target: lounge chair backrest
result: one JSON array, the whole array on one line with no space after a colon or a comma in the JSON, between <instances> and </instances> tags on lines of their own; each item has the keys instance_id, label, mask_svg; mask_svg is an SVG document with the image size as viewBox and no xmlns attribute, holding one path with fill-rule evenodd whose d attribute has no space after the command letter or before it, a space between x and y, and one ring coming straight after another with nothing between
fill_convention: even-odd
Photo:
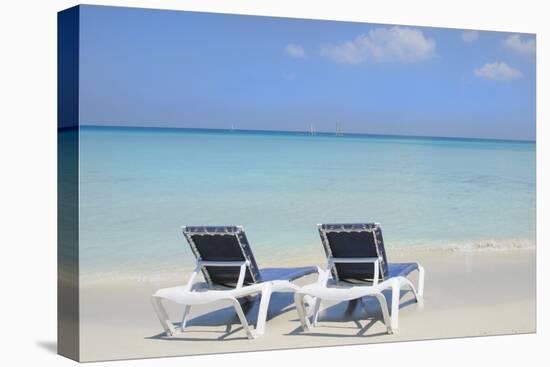
<instances>
[{"instance_id":1,"label":"lounge chair backrest","mask_svg":"<svg viewBox=\"0 0 550 367\"><path fill-rule=\"evenodd\" d=\"M322 224L318 226L319 231L325 252L327 257L342 258L380 257L379 280L384 280L388 273L388 269L381 228L378 223L361 223L357 224ZM336 263L332 269L333 277L338 281L358 282L365 281L371 281L374 277L374 268L372 264L368 263Z\"/></svg>"},{"instance_id":2,"label":"lounge chair backrest","mask_svg":"<svg viewBox=\"0 0 550 367\"><path fill-rule=\"evenodd\" d=\"M189 244L197 260L223 262L248 261L244 283L244 285L248 285L261 282L259 270L242 226L208 226L194 227L188 226L183 228L183 233ZM233 287L237 284L240 272L240 268L235 266L203 266L201 270L207 283L211 285L220 285Z\"/></svg>"}]
</instances>

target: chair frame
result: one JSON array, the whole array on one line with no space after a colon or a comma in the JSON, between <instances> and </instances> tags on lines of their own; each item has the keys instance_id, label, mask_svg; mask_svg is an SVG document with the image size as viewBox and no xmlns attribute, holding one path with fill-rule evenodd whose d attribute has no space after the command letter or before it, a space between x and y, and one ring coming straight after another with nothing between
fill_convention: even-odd
<instances>
[{"instance_id":1,"label":"chair frame","mask_svg":"<svg viewBox=\"0 0 550 367\"><path fill-rule=\"evenodd\" d=\"M247 269L250 265L250 260L243 250L244 261L207 261L201 260L195 244L192 240L191 235L205 235L224 234L224 232L203 230L199 232L189 232L185 226L181 228L197 257L195 267L190 276L186 285L182 286L160 289L152 295L152 305L162 327L168 336L173 336L183 333L186 327L191 306L207 304L220 301L226 301L233 307L246 334L249 339L254 339L264 334L270 298L273 292L286 291L296 292L300 288L287 280L274 280L262 282L258 282L251 270L250 272L255 283L248 285L244 285ZM240 267L237 284L234 288L218 285L213 285L206 270L206 266ZM249 325L239 299L257 294L261 295L257 321L254 329ZM165 298L184 306L181 327L177 328L171 320L162 302ZM227 233L235 235L242 251L242 244L238 236L239 232L245 232L241 226L237 226L237 232ZM202 272L206 282L195 282L197 275Z\"/></svg>"},{"instance_id":2,"label":"chair frame","mask_svg":"<svg viewBox=\"0 0 550 367\"><path fill-rule=\"evenodd\" d=\"M380 304L382 312L383 320L389 334L395 332L398 328L400 291L404 288L412 291L417 302L422 305L423 301L425 270L419 263L414 263L416 267L410 273L418 270L418 288L405 276L394 276L387 279L380 279L380 263L384 260L380 254L375 233L373 235L378 257L362 258L339 258L333 257L328 241L327 232L373 232L380 228L380 223L375 223L371 226L365 226L361 228L344 228L343 224L341 228L328 230L320 223L318 227L327 255L327 266L325 270L319 269L319 277L317 282L303 287L295 295L295 304L299 315L302 328L307 331L317 324L322 300L339 301L348 301L369 296L376 298ZM344 284L340 281L336 281L332 274L337 263L357 263L374 264L374 276L370 285L356 284ZM315 303L311 323L305 309L304 300L306 296L315 297ZM388 312L387 301L382 291L391 288L391 318ZM329 283L332 279L338 287L329 287Z\"/></svg>"}]
</instances>

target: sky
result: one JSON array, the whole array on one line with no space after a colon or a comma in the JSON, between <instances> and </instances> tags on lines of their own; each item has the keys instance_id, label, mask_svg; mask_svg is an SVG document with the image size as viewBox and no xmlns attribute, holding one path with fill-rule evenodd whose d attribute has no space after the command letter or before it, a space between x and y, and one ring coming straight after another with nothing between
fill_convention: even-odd
<instances>
[{"instance_id":1,"label":"sky","mask_svg":"<svg viewBox=\"0 0 550 367\"><path fill-rule=\"evenodd\" d=\"M138 126L230 129L305 131L312 125L316 131L334 132L338 123L343 133L355 133L529 140L535 140L535 96L536 90L535 35L527 34L407 26L172 11L94 6L81 6L80 26L80 125Z\"/></svg>"}]
</instances>

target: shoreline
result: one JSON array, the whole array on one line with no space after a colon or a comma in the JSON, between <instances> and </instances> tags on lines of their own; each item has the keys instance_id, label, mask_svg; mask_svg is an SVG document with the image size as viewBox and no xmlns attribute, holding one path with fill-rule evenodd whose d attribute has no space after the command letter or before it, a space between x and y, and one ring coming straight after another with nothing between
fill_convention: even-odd
<instances>
[{"instance_id":1,"label":"shoreline","mask_svg":"<svg viewBox=\"0 0 550 367\"><path fill-rule=\"evenodd\" d=\"M132 282L137 281L142 282L159 283L175 279L186 280L188 275L194 268L194 259L190 254L180 255L177 260L167 258L153 271L151 267L143 268L137 267L133 270L86 273L80 273L80 284L84 286L102 283L119 282ZM415 262L415 257L436 256L451 254L500 253L530 251L536 252L535 240L527 239L501 241L496 246L494 241L472 241L468 246L451 244L447 246L428 247L392 248L387 249L388 259L392 262L397 259L401 262ZM300 256L292 256L273 258L256 257L258 265L263 268L277 267L326 266L326 259L325 254L321 251ZM179 261L184 258L184 262Z\"/></svg>"}]
</instances>

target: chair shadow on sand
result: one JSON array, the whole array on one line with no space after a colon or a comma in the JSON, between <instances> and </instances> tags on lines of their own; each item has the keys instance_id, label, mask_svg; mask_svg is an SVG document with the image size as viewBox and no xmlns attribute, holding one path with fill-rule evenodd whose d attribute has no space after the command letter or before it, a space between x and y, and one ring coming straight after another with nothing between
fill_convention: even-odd
<instances>
[{"instance_id":1,"label":"chair shadow on sand","mask_svg":"<svg viewBox=\"0 0 550 367\"><path fill-rule=\"evenodd\" d=\"M242 339L248 339L244 334L234 335L243 329L233 307L229 306L217 310L200 315L188 321L184 332L170 337L163 332L145 339L160 339L168 341L196 341L200 340L209 341L218 341ZM268 321L282 315L295 309L294 304L293 293L289 292L278 292L271 295L267 319ZM243 310L250 325L256 325L261 297L255 296L248 301L244 300L242 304ZM190 337L194 333L214 333L219 334L221 330L208 330L204 327L219 327L225 326L225 332L217 338L204 338ZM181 323L174 323L175 326L181 327ZM195 328L200 326L200 330Z\"/></svg>"},{"instance_id":2,"label":"chair shadow on sand","mask_svg":"<svg viewBox=\"0 0 550 367\"><path fill-rule=\"evenodd\" d=\"M370 297L366 297L360 300L339 303L322 310L316 330L324 328L331 329L352 329L348 325L340 326L336 323L344 323L353 321L359 330L356 334L349 335L332 332L323 332L315 331L303 332L301 326L284 335L293 336L306 336L349 337L386 335L386 332L366 334L377 322L383 322L379 304ZM228 306L217 310L200 315L188 321L185 331L174 336L167 336L164 332L144 338L147 339L169 341L218 341L248 339L244 333L238 333L243 330L232 306ZM272 320L288 312L295 311L293 292L278 292L271 296L267 320ZM250 325L256 325L260 296L256 296L248 301L243 301L242 307ZM206 334L204 333L223 334L213 338L193 337L193 334ZM414 297L400 304L400 309L416 304ZM391 295L389 291L383 291L384 295L388 299L389 307L391 306ZM400 299L405 295L410 291L401 291ZM289 320L299 325L299 318ZM219 326L225 326L225 331L220 331ZM322 324L324 322L331 322L330 326ZM218 329L208 331L209 327ZM365 325L361 325L361 321L366 321ZM174 323L179 327L182 323Z\"/></svg>"},{"instance_id":3,"label":"chair shadow on sand","mask_svg":"<svg viewBox=\"0 0 550 367\"><path fill-rule=\"evenodd\" d=\"M318 323L314 329L304 333L301 325L286 335L291 336L304 336L337 337L341 338L362 336L366 337L383 336L388 335L386 330L379 332L366 334L377 322L384 324L383 318L379 303L372 297L367 296L359 299L337 303L322 310L319 316ZM408 297L406 301L400 303L400 310L407 308L412 305L419 306L414 297ZM391 308L391 290L384 290L382 292L388 301L388 308ZM408 290L401 290L400 295L400 300L408 294L412 296L412 292ZM344 334L338 331L357 329L359 330L353 334ZM338 324L353 322L357 327L353 327L348 325L338 325ZM329 332L320 332L319 330L324 328L332 330ZM291 321L299 322L299 318ZM366 321L365 326L360 323ZM327 326L328 322L332 323Z\"/></svg>"}]
</instances>

